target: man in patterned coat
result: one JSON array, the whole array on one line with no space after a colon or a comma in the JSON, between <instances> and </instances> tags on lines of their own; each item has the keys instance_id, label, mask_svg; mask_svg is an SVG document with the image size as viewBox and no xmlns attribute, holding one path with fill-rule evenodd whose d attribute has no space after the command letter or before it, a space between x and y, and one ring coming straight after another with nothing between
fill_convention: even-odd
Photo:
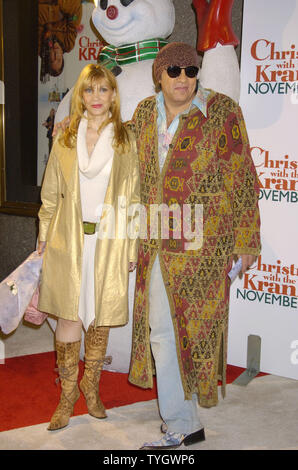
<instances>
[{"instance_id":1,"label":"man in patterned coat","mask_svg":"<svg viewBox=\"0 0 298 470\"><path fill-rule=\"evenodd\" d=\"M147 208L148 229L140 241L135 297L132 356L129 381L142 388L152 388L154 368L156 371L159 409L163 422L161 429L165 434L159 441L144 444L143 448L173 448L183 444L188 445L205 439L203 426L199 418L197 405L207 407L216 406L218 378L222 380L222 393L224 397L227 348L227 336L230 282L228 276L234 256L241 257L243 273L253 263L260 250L260 225L258 205L258 182L241 109L230 97L201 88L197 83L198 60L197 51L187 44L173 42L161 49L153 65L154 78L161 90L156 96L145 99L137 106L132 123L137 138L140 166L141 204ZM202 242L193 243L196 207L203 209ZM168 236L164 236L164 207L170 207L168 222ZM161 226L156 231L152 208L162 208L158 213ZM185 207L191 208L187 215L183 212Z\"/></svg>"}]
</instances>

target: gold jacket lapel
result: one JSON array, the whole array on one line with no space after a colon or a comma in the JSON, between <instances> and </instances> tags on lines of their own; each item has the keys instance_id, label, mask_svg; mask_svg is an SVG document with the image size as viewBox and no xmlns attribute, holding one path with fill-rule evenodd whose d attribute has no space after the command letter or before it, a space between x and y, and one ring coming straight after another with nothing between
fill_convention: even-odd
<instances>
[{"instance_id":1,"label":"gold jacket lapel","mask_svg":"<svg viewBox=\"0 0 298 470\"><path fill-rule=\"evenodd\" d=\"M59 154L58 158L61 171L62 174L69 191L71 193L75 203L81 206L80 202L80 196L79 175L77 155L76 147L72 148L63 147L63 151Z\"/></svg>"},{"instance_id":2,"label":"gold jacket lapel","mask_svg":"<svg viewBox=\"0 0 298 470\"><path fill-rule=\"evenodd\" d=\"M108 185L105 197L105 204L113 204L115 196L121 187L124 180L128 177L129 173L129 164L127 156L115 150L114 154L112 167Z\"/></svg>"}]
</instances>

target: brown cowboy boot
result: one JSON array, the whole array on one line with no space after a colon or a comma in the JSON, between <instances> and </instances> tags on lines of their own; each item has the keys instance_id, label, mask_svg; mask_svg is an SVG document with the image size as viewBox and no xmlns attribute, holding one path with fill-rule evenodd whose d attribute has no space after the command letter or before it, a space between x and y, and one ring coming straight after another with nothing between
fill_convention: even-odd
<instances>
[{"instance_id":1,"label":"brown cowboy boot","mask_svg":"<svg viewBox=\"0 0 298 470\"><path fill-rule=\"evenodd\" d=\"M85 397L89 414L97 418L106 418L105 408L99 396L99 381L102 369L104 363L111 362L110 358L105 358L108 341L109 331L109 327L94 327L90 325L85 336L85 369L83 377L80 383L80 387Z\"/></svg>"},{"instance_id":2,"label":"brown cowboy boot","mask_svg":"<svg viewBox=\"0 0 298 470\"><path fill-rule=\"evenodd\" d=\"M59 374L59 378L61 382L62 391L59 403L52 417L48 430L56 430L64 427L68 425L70 417L73 412L74 405L79 398L80 394L77 382L79 367L78 368L81 340L77 341L78 342L66 343L56 341L57 361Z\"/></svg>"}]
</instances>

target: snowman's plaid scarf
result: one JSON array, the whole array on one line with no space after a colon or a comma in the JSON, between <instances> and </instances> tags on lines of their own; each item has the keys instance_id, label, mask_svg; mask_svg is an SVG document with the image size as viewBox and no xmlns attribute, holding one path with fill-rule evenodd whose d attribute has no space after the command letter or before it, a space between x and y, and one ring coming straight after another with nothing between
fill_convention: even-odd
<instances>
[{"instance_id":1,"label":"snowman's plaid scarf","mask_svg":"<svg viewBox=\"0 0 298 470\"><path fill-rule=\"evenodd\" d=\"M99 57L99 63L109 69L111 69L117 65L119 66L150 59L154 59L161 48L169 42L162 39L156 38L158 39L152 39L125 45L118 47L110 45L105 46L101 51Z\"/></svg>"}]
</instances>

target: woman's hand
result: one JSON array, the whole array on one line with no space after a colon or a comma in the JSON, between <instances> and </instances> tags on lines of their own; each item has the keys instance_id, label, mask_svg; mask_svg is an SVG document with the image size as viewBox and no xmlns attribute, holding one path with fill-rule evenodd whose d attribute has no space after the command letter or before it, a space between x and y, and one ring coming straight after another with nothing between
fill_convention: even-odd
<instances>
[{"instance_id":1,"label":"woman's hand","mask_svg":"<svg viewBox=\"0 0 298 470\"><path fill-rule=\"evenodd\" d=\"M39 241L37 251L39 255L43 253L45 249L46 245L46 242L44 241Z\"/></svg>"},{"instance_id":2,"label":"woman's hand","mask_svg":"<svg viewBox=\"0 0 298 470\"><path fill-rule=\"evenodd\" d=\"M137 262L129 262L129 272L133 272L136 268L137 264Z\"/></svg>"}]
</instances>

